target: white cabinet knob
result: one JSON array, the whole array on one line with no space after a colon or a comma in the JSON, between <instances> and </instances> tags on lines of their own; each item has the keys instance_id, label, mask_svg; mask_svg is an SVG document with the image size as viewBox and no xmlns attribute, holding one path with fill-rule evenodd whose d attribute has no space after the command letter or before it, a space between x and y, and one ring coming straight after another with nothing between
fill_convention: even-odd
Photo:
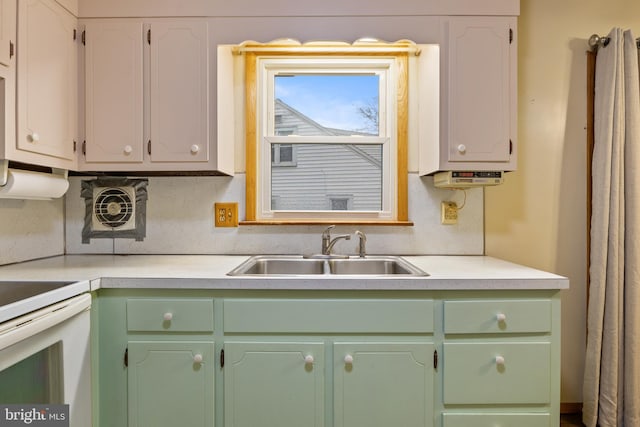
<instances>
[{"instance_id":1,"label":"white cabinet knob","mask_svg":"<svg viewBox=\"0 0 640 427\"><path fill-rule=\"evenodd\" d=\"M126 155L128 155L132 153L133 152L133 148L129 145L126 145L123 150Z\"/></svg>"},{"instance_id":2,"label":"white cabinet knob","mask_svg":"<svg viewBox=\"0 0 640 427\"><path fill-rule=\"evenodd\" d=\"M203 361L203 356L200 354L195 354L193 358L194 363L201 364Z\"/></svg>"},{"instance_id":3,"label":"white cabinet knob","mask_svg":"<svg viewBox=\"0 0 640 427\"><path fill-rule=\"evenodd\" d=\"M498 313L496 316L496 320L499 322L505 322L506 320L506 315L503 313Z\"/></svg>"},{"instance_id":4,"label":"white cabinet knob","mask_svg":"<svg viewBox=\"0 0 640 427\"><path fill-rule=\"evenodd\" d=\"M496 365L500 366L504 366L505 364L505 360L503 356L497 356L496 355L495 360Z\"/></svg>"},{"instance_id":5,"label":"white cabinet knob","mask_svg":"<svg viewBox=\"0 0 640 427\"><path fill-rule=\"evenodd\" d=\"M37 132L33 132L30 136L29 134L29 140L32 142L38 142L40 140L40 136Z\"/></svg>"},{"instance_id":6,"label":"white cabinet knob","mask_svg":"<svg viewBox=\"0 0 640 427\"><path fill-rule=\"evenodd\" d=\"M306 357L305 355L304 361L306 365L310 365L314 363L314 357L311 355L307 355Z\"/></svg>"},{"instance_id":7,"label":"white cabinet knob","mask_svg":"<svg viewBox=\"0 0 640 427\"><path fill-rule=\"evenodd\" d=\"M198 145L197 144L193 144L190 148L190 150L192 154L196 154L198 153L200 149Z\"/></svg>"},{"instance_id":8,"label":"white cabinet knob","mask_svg":"<svg viewBox=\"0 0 640 427\"><path fill-rule=\"evenodd\" d=\"M349 365L353 364L353 362L354 360L352 355L348 354L344 357L344 360L345 364Z\"/></svg>"},{"instance_id":9,"label":"white cabinet knob","mask_svg":"<svg viewBox=\"0 0 640 427\"><path fill-rule=\"evenodd\" d=\"M173 314L170 312L166 312L168 313L164 313L163 318L166 321L171 321L173 317Z\"/></svg>"},{"instance_id":10,"label":"white cabinet knob","mask_svg":"<svg viewBox=\"0 0 640 427\"><path fill-rule=\"evenodd\" d=\"M466 146L463 144L459 144L457 147L458 152L463 153L467 152L466 151Z\"/></svg>"}]
</instances>

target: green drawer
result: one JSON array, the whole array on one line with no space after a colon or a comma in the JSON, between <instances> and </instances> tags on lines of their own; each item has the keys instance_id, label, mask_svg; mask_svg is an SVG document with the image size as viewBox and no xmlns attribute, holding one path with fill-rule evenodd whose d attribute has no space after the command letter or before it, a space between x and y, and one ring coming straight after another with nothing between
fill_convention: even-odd
<instances>
[{"instance_id":1,"label":"green drawer","mask_svg":"<svg viewBox=\"0 0 640 427\"><path fill-rule=\"evenodd\" d=\"M214 327L213 312L213 299L127 299L127 330L139 332L145 331L152 332L158 331L169 332L212 332Z\"/></svg>"},{"instance_id":2,"label":"green drawer","mask_svg":"<svg viewBox=\"0 0 640 427\"><path fill-rule=\"evenodd\" d=\"M549 342L492 342L488 343L444 343L444 404L548 404L550 400L551 379L550 377L551 347Z\"/></svg>"},{"instance_id":3,"label":"green drawer","mask_svg":"<svg viewBox=\"0 0 640 427\"><path fill-rule=\"evenodd\" d=\"M317 300L295 299L224 299L224 331L231 333L429 333L433 333L433 300L428 299L422 300L347 300L327 299Z\"/></svg>"},{"instance_id":4,"label":"green drawer","mask_svg":"<svg viewBox=\"0 0 640 427\"><path fill-rule=\"evenodd\" d=\"M536 333L551 332L551 301L547 300L494 300L472 301L444 301L444 330L446 334L487 333Z\"/></svg>"},{"instance_id":5,"label":"green drawer","mask_svg":"<svg viewBox=\"0 0 640 427\"><path fill-rule=\"evenodd\" d=\"M470 427L468 426L478 427L551 427L551 416L547 413L511 413L507 414L501 413L467 413L463 414L443 413L443 427Z\"/></svg>"}]
</instances>

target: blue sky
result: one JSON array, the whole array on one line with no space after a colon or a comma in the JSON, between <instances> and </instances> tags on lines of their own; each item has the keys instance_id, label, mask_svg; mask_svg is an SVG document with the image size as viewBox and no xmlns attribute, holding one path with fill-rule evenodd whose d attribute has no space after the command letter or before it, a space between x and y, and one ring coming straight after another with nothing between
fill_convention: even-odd
<instances>
[{"instance_id":1,"label":"blue sky","mask_svg":"<svg viewBox=\"0 0 640 427\"><path fill-rule=\"evenodd\" d=\"M275 96L312 119L324 126L333 128L360 131L367 129L371 124L358 113L358 107L369 105L378 102L379 77L375 75L309 75L299 74L292 77L278 76L275 81Z\"/></svg>"}]
</instances>

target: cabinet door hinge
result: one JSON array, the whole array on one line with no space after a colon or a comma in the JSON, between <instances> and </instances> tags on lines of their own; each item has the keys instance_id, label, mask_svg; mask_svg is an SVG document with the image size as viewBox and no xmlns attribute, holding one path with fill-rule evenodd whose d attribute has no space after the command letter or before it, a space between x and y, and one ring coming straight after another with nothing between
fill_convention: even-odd
<instances>
[{"instance_id":1,"label":"cabinet door hinge","mask_svg":"<svg viewBox=\"0 0 640 427\"><path fill-rule=\"evenodd\" d=\"M433 357L433 364L434 370L437 370L438 362L438 355L437 350L434 350Z\"/></svg>"},{"instance_id":2,"label":"cabinet door hinge","mask_svg":"<svg viewBox=\"0 0 640 427\"><path fill-rule=\"evenodd\" d=\"M128 367L128 348L125 349L124 358L124 366L127 367Z\"/></svg>"},{"instance_id":3,"label":"cabinet door hinge","mask_svg":"<svg viewBox=\"0 0 640 427\"><path fill-rule=\"evenodd\" d=\"M77 150L77 141L74 140L73 143L73 152L75 153Z\"/></svg>"},{"instance_id":4,"label":"cabinet door hinge","mask_svg":"<svg viewBox=\"0 0 640 427\"><path fill-rule=\"evenodd\" d=\"M9 55L11 59L14 55L15 54L14 49L14 44L11 40L10 42L9 51Z\"/></svg>"},{"instance_id":5,"label":"cabinet door hinge","mask_svg":"<svg viewBox=\"0 0 640 427\"><path fill-rule=\"evenodd\" d=\"M513 152L513 144L511 138L509 141L509 154L510 156Z\"/></svg>"},{"instance_id":6,"label":"cabinet door hinge","mask_svg":"<svg viewBox=\"0 0 640 427\"><path fill-rule=\"evenodd\" d=\"M148 143L148 150L147 150L149 155L151 155L151 140L149 140Z\"/></svg>"},{"instance_id":7,"label":"cabinet door hinge","mask_svg":"<svg viewBox=\"0 0 640 427\"><path fill-rule=\"evenodd\" d=\"M75 28L73 31L73 40L75 41L77 38L77 31Z\"/></svg>"},{"instance_id":8,"label":"cabinet door hinge","mask_svg":"<svg viewBox=\"0 0 640 427\"><path fill-rule=\"evenodd\" d=\"M221 349L220 356L220 364L221 368L223 368L225 363L224 354L224 349Z\"/></svg>"},{"instance_id":9,"label":"cabinet door hinge","mask_svg":"<svg viewBox=\"0 0 640 427\"><path fill-rule=\"evenodd\" d=\"M83 30L82 33L81 37L81 41L82 45L86 45L86 30Z\"/></svg>"},{"instance_id":10,"label":"cabinet door hinge","mask_svg":"<svg viewBox=\"0 0 640 427\"><path fill-rule=\"evenodd\" d=\"M513 29L510 28L509 31L509 44L512 44L513 40Z\"/></svg>"},{"instance_id":11,"label":"cabinet door hinge","mask_svg":"<svg viewBox=\"0 0 640 427\"><path fill-rule=\"evenodd\" d=\"M147 34L147 42L150 46L151 42L151 29L148 29Z\"/></svg>"},{"instance_id":12,"label":"cabinet door hinge","mask_svg":"<svg viewBox=\"0 0 640 427\"><path fill-rule=\"evenodd\" d=\"M82 152L83 156L87 157L86 156L86 141L87 140L83 141L82 146Z\"/></svg>"}]
</instances>

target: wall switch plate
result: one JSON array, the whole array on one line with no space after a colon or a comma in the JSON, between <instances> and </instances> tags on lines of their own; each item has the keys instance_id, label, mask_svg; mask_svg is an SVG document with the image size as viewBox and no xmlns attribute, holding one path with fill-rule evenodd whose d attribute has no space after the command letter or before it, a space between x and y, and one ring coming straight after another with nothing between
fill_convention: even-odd
<instances>
[{"instance_id":1,"label":"wall switch plate","mask_svg":"<svg viewBox=\"0 0 640 427\"><path fill-rule=\"evenodd\" d=\"M458 216L458 207L456 203L448 201L442 201L441 204L441 224L446 225L450 225L457 224Z\"/></svg>"},{"instance_id":2,"label":"wall switch plate","mask_svg":"<svg viewBox=\"0 0 640 427\"><path fill-rule=\"evenodd\" d=\"M230 202L228 203L214 203L214 222L216 227L238 227L238 202Z\"/></svg>"}]
</instances>

